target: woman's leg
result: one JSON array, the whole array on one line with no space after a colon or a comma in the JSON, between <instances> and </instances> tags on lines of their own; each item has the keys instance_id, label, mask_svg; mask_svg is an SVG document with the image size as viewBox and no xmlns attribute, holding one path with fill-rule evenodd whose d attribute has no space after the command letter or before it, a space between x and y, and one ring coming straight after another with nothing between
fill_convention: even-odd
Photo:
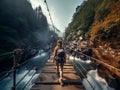
<instances>
[{"instance_id":1,"label":"woman's leg","mask_svg":"<svg viewBox=\"0 0 120 90\"><path fill-rule=\"evenodd\" d=\"M57 62L56 61L57 73L59 76L59 63Z\"/></svg>"},{"instance_id":2,"label":"woman's leg","mask_svg":"<svg viewBox=\"0 0 120 90\"><path fill-rule=\"evenodd\" d=\"M64 63L60 63L60 79L63 79L63 67Z\"/></svg>"},{"instance_id":3,"label":"woman's leg","mask_svg":"<svg viewBox=\"0 0 120 90\"><path fill-rule=\"evenodd\" d=\"M62 86L64 85L63 80L63 65L65 64L61 63L60 64L60 76L59 81Z\"/></svg>"}]
</instances>

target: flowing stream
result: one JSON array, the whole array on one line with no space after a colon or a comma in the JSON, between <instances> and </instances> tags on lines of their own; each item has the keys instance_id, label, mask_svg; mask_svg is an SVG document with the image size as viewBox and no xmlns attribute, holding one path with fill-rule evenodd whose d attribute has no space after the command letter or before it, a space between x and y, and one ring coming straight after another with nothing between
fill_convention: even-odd
<instances>
[{"instance_id":1,"label":"flowing stream","mask_svg":"<svg viewBox=\"0 0 120 90\"><path fill-rule=\"evenodd\" d=\"M16 81L17 87L16 85L16 90L30 90L30 89L34 84L35 79L36 79L44 66L48 59L48 54L46 53L42 50L40 50L38 54L34 57L30 59L28 63L22 66L16 70ZM10 74L10 75L1 81L0 82L0 90L11 90L11 89L13 85L13 73ZM25 78L24 77L23 79L24 75L26 75ZM22 80L21 81L21 82L18 81Z\"/></svg>"},{"instance_id":2,"label":"flowing stream","mask_svg":"<svg viewBox=\"0 0 120 90\"><path fill-rule=\"evenodd\" d=\"M48 55L48 54L41 50L40 50L38 54L36 56L29 60L29 62L18 69L17 70L16 81L17 87L16 85L16 90L31 90L29 89L33 86L36 79L39 75L42 70L42 69L45 65L45 64L47 61L49 56ZM87 74L87 78L84 78L82 81L83 85L85 86L86 90L93 90L91 86L89 85L88 80L90 83L94 88L94 90L116 90L108 86L107 82L102 78L98 76L97 70L90 70ZM13 73L10 74L10 75L1 81L0 82L0 90L11 90L11 89L13 85ZM92 68L89 63L90 63L90 60L84 61L80 59L71 57L70 55L70 60L74 60L75 59L76 61L76 65L77 63L78 67L82 67L78 65L80 64L79 63L85 67L87 69L92 69ZM81 76L81 75L77 69L75 68L79 75ZM81 69L83 73L85 71ZM24 79L23 76L25 75L26 75ZM18 81L22 80L21 81L21 82Z\"/></svg>"},{"instance_id":3,"label":"flowing stream","mask_svg":"<svg viewBox=\"0 0 120 90\"><path fill-rule=\"evenodd\" d=\"M83 85L84 85L86 90L116 90L108 86L107 81L106 83L105 79L102 78L98 75L97 70L98 69L94 70L90 70L91 69L93 68L90 66L90 62L92 61L88 60L85 60L87 61L82 60L79 58L75 58L71 56L70 55L70 60L76 60L77 65L80 67L82 72L85 72L79 64L80 62L81 66L82 64L84 68L85 66L85 69L89 70L87 73L87 78L84 78L82 81ZM78 72L80 71L76 69L78 68L75 68L77 72L81 77L82 75ZM89 80L90 84L88 82ZM90 85L91 83L91 87Z\"/></svg>"}]
</instances>

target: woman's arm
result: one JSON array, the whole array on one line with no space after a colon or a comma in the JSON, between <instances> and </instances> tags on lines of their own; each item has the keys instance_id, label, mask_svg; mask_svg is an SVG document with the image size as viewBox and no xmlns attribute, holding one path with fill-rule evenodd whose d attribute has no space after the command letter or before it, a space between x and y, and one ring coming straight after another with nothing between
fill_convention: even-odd
<instances>
[{"instance_id":1,"label":"woman's arm","mask_svg":"<svg viewBox=\"0 0 120 90\"><path fill-rule=\"evenodd\" d=\"M54 48L53 57L53 61L54 63L57 53L57 47Z\"/></svg>"},{"instance_id":2,"label":"woman's arm","mask_svg":"<svg viewBox=\"0 0 120 90\"><path fill-rule=\"evenodd\" d=\"M64 48L65 56L65 64L66 62L66 48Z\"/></svg>"}]
</instances>

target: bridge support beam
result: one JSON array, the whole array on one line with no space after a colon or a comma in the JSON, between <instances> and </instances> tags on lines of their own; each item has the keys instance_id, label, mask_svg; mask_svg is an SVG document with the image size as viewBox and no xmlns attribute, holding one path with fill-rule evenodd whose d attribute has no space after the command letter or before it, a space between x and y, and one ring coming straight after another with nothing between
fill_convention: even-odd
<instances>
[{"instance_id":1,"label":"bridge support beam","mask_svg":"<svg viewBox=\"0 0 120 90\"><path fill-rule=\"evenodd\" d=\"M16 49L15 51L14 49L14 53L13 64L13 85L11 89L12 90L16 90L16 68L18 67L18 63L20 56L22 52L22 50L20 49Z\"/></svg>"}]
</instances>

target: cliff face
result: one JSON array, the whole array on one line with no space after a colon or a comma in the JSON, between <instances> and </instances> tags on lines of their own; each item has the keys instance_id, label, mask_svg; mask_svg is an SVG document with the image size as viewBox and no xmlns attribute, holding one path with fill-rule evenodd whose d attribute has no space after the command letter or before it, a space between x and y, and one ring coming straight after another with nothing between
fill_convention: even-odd
<instances>
[{"instance_id":1,"label":"cliff face","mask_svg":"<svg viewBox=\"0 0 120 90\"><path fill-rule=\"evenodd\" d=\"M76 37L80 37L79 36L84 34L88 32L88 34L92 24L93 23L95 18L96 12L98 8L101 4L103 1L104 0L87 0L89 1L84 1L81 6L80 6L76 8L78 10L76 11L78 12L74 13L73 18L71 24L70 22L67 28L66 27L66 31L65 33L66 39L70 40L74 40ZM72 36L68 34L71 33L72 35Z\"/></svg>"},{"instance_id":2,"label":"cliff face","mask_svg":"<svg viewBox=\"0 0 120 90\"><path fill-rule=\"evenodd\" d=\"M72 21L68 26L66 29L66 34L65 32L66 40L70 41L74 41L76 38L80 38L80 36L82 36L86 39L89 39L92 43L93 57L110 65L120 70L120 41L119 43L120 37L120 0L88 0L81 5L79 11L76 12L73 17ZM114 79L111 77L115 75L115 77L119 82L120 80L118 77L120 77L120 71L116 71L112 68L103 64L98 68L100 68L98 71L101 76L105 78L107 76L108 76L107 78ZM109 79L108 80L109 83Z\"/></svg>"},{"instance_id":3,"label":"cliff face","mask_svg":"<svg viewBox=\"0 0 120 90\"><path fill-rule=\"evenodd\" d=\"M119 61L120 53L120 49L119 51L120 45L119 41L120 39L120 10L119 12L120 6L120 1L118 0L89 0L85 2L78 8L80 8L79 11L78 11L74 14L72 22L69 24L67 29L66 30L66 38L68 41L71 40L75 40L75 38L79 38L81 35L84 36L85 39L90 39L93 43L93 53L94 57L100 60L104 60L104 62L106 62L111 65L115 67L120 68L120 59ZM69 33L71 34L68 34Z\"/></svg>"},{"instance_id":4,"label":"cliff face","mask_svg":"<svg viewBox=\"0 0 120 90\"><path fill-rule=\"evenodd\" d=\"M111 22L112 22L112 23L109 23L110 26L113 23L112 20L113 21L115 20L116 22L115 18L114 18L114 20L112 18L112 17L116 17L117 18L119 18L119 14L115 12L120 12L118 11L119 10L119 6L117 6L117 8L115 8L115 5L118 0L87 0L89 1L84 1L81 6L77 7L76 13L74 13L73 18L71 24L70 22L67 28L66 27L66 31L65 33L66 39L69 39L74 40L75 38L80 36L81 35L85 35L85 37L88 37L94 34L91 34L92 31L92 33L96 33L97 30L96 30L100 23L105 22L103 23L105 26L107 22L104 20L109 19L108 21ZM72 33L72 36L69 35L69 33ZM93 31L93 27L95 28ZM117 11L117 9L118 7L118 9ZM116 15L114 15L115 13ZM102 24L100 25L102 26ZM94 37L93 35L92 37ZM117 17L116 16L117 15Z\"/></svg>"},{"instance_id":5,"label":"cliff face","mask_svg":"<svg viewBox=\"0 0 120 90\"><path fill-rule=\"evenodd\" d=\"M120 55L120 42L119 44L120 36L120 10L119 12L120 6L120 1L119 1L112 3L109 8L109 10L110 10L108 15L101 21L100 22L97 18L95 21L92 26L91 31L91 39L94 43L95 47L99 49L94 49L95 57L101 59L99 60L104 60L104 62L106 62L111 65L115 67L120 68L120 59L119 61Z\"/></svg>"},{"instance_id":6,"label":"cliff face","mask_svg":"<svg viewBox=\"0 0 120 90\"><path fill-rule=\"evenodd\" d=\"M120 46L118 41L120 38L119 34L120 36L120 10L119 12L120 6L119 7L120 1L112 3L109 7L109 14L105 17L100 20L99 21L97 17L92 25L91 30L91 39L95 41L95 39L105 42L109 43L110 46L115 49L119 49Z\"/></svg>"}]
</instances>

